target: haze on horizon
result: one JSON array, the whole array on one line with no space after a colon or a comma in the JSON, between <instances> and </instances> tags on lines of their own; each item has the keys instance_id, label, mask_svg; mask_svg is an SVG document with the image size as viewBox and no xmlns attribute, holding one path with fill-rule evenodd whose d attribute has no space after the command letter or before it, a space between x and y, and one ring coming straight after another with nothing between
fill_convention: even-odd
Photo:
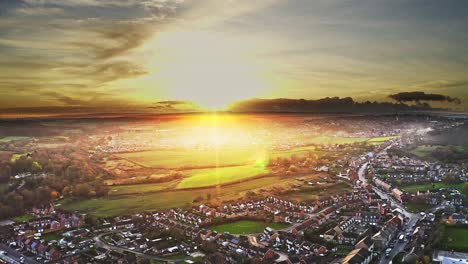
<instances>
[{"instance_id":1,"label":"haze on horizon","mask_svg":"<svg viewBox=\"0 0 468 264\"><path fill-rule=\"evenodd\" d=\"M386 1L364 0L359 1L309 0L286 1L278 0L162 0L130 1L108 0L2 0L0 4L0 114L3 109L77 107L109 111L136 110L157 111L159 101L192 101L172 104L179 110L198 108L203 109L222 109L233 102L254 98L295 98L316 99L330 96L351 97L358 101L391 101L390 94L413 91L444 95L462 100L457 105L444 100L430 105L464 111L468 110L468 2L461 0L398 0Z\"/></svg>"}]
</instances>

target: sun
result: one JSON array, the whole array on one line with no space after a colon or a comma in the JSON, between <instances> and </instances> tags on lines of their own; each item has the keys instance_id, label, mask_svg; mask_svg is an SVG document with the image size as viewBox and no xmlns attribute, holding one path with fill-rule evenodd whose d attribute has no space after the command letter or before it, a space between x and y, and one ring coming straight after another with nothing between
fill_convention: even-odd
<instances>
[{"instance_id":1,"label":"sun","mask_svg":"<svg viewBox=\"0 0 468 264\"><path fill-rule=\"evenodd\" d=\"M224 35L197 31L198 32L177 32L162 34L155 42L155 47L163 53L153 67L155 75L167 93L167 97L193 101L203 107L215 110L222 110L229 104L236 101L259 96L265 89L265 85L259 73L259 68L247 54L248 52L234 39L229 38Z\"/></svg>"}]
</instances>

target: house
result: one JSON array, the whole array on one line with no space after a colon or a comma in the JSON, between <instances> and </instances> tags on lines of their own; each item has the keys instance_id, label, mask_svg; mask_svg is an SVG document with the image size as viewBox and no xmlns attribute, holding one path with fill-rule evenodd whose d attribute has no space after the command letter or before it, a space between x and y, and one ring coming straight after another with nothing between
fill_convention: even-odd
<instances>
[{"instance_id":1,"label":"house","mask_svg":"<svg viewBox=\"0 0 468 264\"><path fill-rule=\"evenodd\" d=\"M450 196L450 201L452 205L458 206L462 206L463 204L463 195L459 194L454 194Z\"/></svg>"},{"instance_id":2,"label":"house","mask_svg":"<svg viewBox=\"0 0 468 264\"><path fill-rule=\"evenodd\" d=\"M449 218L449 222L453 224L461 223L463 223L461 224L466 223L466 217L464 215L457 213L453 213Z\"/></svg>"},{"instance_id":3,"label":"house","mask_svg":"<svg viewBox=\"0 0 468 264\"><path fill-rule=\"evenodd\" d=\"M369 264L372 259L372 255L370 251L364 248L358 248L353 250L344 258L343 259L341 263L344 264Z\"/></svg>"},{"instance_id":4,"label":"house","mask_svg":"<svg viewBox=\"0 0 468 264\"><path fill-rule=\"evenodd\" d=\"M57 261L61 258L62 254L57 248L52 246L47 250L45 254L46 258L47 259L52 262L56 262Z\"/></svg>"},{"instance_id":5,"label":"house","mask_svg":"<svg viewBox=\"0 0 468 264\"><path fill-rule=\"evenodd\" d=\"M374 242L373 242L371 237L370 236L366 236L358 242L356 243L355 248L355 249L364 248L371 252L373 252L374 246Z\"/></svg>"}]
</instances>

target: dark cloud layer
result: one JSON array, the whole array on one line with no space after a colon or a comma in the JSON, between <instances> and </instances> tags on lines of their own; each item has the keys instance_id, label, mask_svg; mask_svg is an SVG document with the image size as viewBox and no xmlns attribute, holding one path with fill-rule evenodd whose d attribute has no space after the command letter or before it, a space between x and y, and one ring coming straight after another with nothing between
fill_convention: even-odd
<instances>
[{"instance_id":1,"label":"dark cloud layer","mask_svg":"<svg viewBox=\"0 0 468 264\"><path fill-rule=\"evenodd\" d=\"M385 112L411 111L418 110L430 110L431 108L428 104L423 104L415 106L411 106L404 104L385 103L373 102L364 102L362 103L356 102L350 97L341 98L337 97L330 98L329 97L316 100L294 99L254 99L238 102L231 105L230 110L236 112L276 112L307 113L311 113L344 112L348 113L363 112L374 112L372 113Z\"/></svg>"},{"instance_id":2,"label":"dark cloud layer","mask_svg":"<svg viewBox=\"0 0 468 264\"><path fill-rule=\"evenodd\" d=\"M458 104L462 103L461 102L460 98L455 98L447 96L440 94L436 94L421 92L415 91L417 92L403 92L390 95L388 96L391 98L399 102L416 102L418 103L422 101L429 101L448 102Z\"/></svg>"}]
</instances>

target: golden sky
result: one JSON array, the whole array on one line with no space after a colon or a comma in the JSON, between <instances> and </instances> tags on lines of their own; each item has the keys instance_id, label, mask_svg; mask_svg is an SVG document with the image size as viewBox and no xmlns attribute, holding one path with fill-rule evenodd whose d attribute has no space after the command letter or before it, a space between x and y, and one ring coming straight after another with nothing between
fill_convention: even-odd
<instances>
[{"instance_id":1,"label":"golden sky","mask_svg":"<svg viewBox=\"0 0 468 264\"><path fill-rule=\"evenodd\" d=\"M359 101L369 100L390 101L389 94L407 91L421 91L461 98L462 104L449 106L459 110L468 110L468 1L409 0L376 1L372 0L297 0L293 1L279 0L128 0L5 0L0 2L0 109L25 108L83 107L102 111L142 109L161 110L159 101L193 101L194 103L178 104L178 110L195 108L222 109L232 102L252 98L296 98L315 99L331 96L349 96Z\"/></svg>"}]
</instances>

